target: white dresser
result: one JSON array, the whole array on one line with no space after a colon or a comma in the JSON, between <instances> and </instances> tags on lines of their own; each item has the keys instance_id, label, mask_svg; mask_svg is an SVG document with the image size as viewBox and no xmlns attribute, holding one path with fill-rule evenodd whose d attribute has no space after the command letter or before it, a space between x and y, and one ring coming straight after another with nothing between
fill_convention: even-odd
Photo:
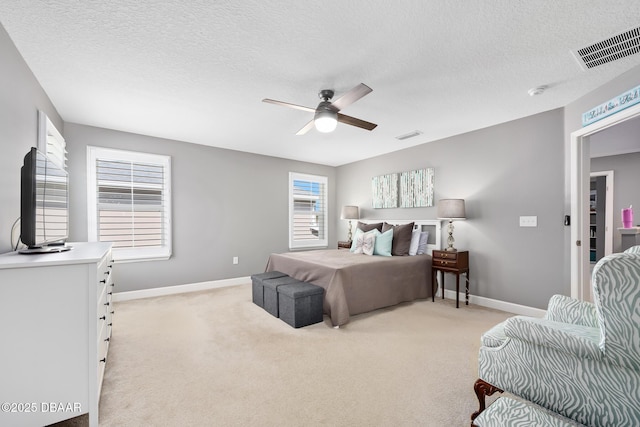
<instances>
[{"instance_id":1,"label":"white dresser","mask_svg":"<svg viewBox=\"0 0 640 427\"><path fill-rule=\"evenodd\" d=\"M98 405L111 333L113 308L111 296L114 288L114 270L110 243L68 243L74 248L67 252L36 255L22 255L14 252L0 255L0 406L0 426L42 426L88 413L90 426L98 426Z\"/></svg>"}]
</instances>

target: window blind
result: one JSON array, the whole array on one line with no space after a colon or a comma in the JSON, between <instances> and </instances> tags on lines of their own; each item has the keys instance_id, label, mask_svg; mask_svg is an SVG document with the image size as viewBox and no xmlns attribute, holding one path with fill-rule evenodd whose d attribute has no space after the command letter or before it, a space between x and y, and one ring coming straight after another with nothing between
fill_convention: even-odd
<instances>
[{"instance_id":1,"label":"window blind","mask_svg":"<svg viewBox=\"0 0 640 427\"><path fill-rule=\"evenodd\" d=\"M290 180L290 247L300 247L327 246L327 181L325 177L297 174L292 174Z\"/></svg>"},{"instance_id":2,"label":"window blind","mask_svg":"<svg viewBox=\"0 0 640 427\"><path fill-rule=\"evenodd\" d=\"M97 188L99 241L108 241L113 242L113 248L162 247L165 237L164 199L163 194L164 171L162 165L144 164L132 162L101 160L97 160Z\"/></svg>"},{"instance_id":3,"label":"window blind","mask_svg":"<svg viewBox=\"0 0 640 427\"><path fill-rule=\"evenodd\" d=\"M41 152L45 153L49 159L62 168L67 170L67 159L66 142L55 126L43 111L38 110L39 119L38 136L38 148Z\"/></svg>"},{"instance_id":4,"label":"window blind","mask_svg":"<svg viewBox=\"0 0 640 427\"><path fill-rule=\"evenodd\" d=\"M54 161L64 169L67 170L67 158L66 143L64 139L60 139L50 134L48 134L46 138L46 155Z\"/></svg>"},{"instance_id":5,"label":"window blind","mask_svg":"<svg viewBox=\"0 0 640 427\"><path fill-rule=\"evenodd\" d=\"M168 259L171 254L171 201L170 178L170 157L166 156L94 147L88 147L87 199L89 208L88 235L90 241L112 242L114 259L121 260Z\"/></svg>"}]
</instances>

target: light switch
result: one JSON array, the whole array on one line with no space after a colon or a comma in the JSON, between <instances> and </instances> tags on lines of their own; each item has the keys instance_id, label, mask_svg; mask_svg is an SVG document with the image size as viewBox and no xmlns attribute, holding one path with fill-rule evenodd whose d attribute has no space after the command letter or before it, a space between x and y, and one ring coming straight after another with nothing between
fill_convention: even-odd
<instances>
[{"instance_id":1,"label":"light switch","mask_svg":"<svg viewBox=\"0 0 640 427\"><path fill-rule=\"evenodd\" d=\"M520 215L519 220L520 227L537 227L537 216L521 216Z\"/></svg>"}]
</instances>

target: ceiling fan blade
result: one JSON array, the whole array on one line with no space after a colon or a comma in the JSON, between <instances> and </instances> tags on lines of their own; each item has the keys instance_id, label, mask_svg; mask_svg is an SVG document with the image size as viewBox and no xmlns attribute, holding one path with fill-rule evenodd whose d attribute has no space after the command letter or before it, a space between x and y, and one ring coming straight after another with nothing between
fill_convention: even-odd
<instances>
[{"instance_id":1,"label":"ceiling fan blade","mask_svg":"<svg viewBox=\"0 0 640 427\"><path fill-rule=\"evenodd\" d=\"M338 118L338 122L354 126L365 129L370 131L377 127L377 124L376 124L359 119L339 113L337 113Z\"/></svg>"},{"instance_id":2,"label":"ceiling fan blade","mask_svg":"<svg viewBox=\"0 0 640 427\"><path fill-rule=\"evenodd\" d=\"M312 112L312 113L316 111L315 108L311 108L294 104L275 100L266 98L261 101L268 103L274 104L296 109L308 112Z\"/></svg>"},{"instance_id":3,"label":"ceiling fan blade","mask_svg":"<svg viewBox=\"0 0 640 427\"><path fill-rule=\"evenodd\" d=\"M312 120L309 122L302 128L295 134L297 135L303 135L307 133L308 131L314 127L314 120Z\"/></svg>"},{"instance_id":4,"label":"ceiling fan blade","mask_svg":"<svg viewBox=\"0 0 640 427\"><path fill-rule=\"evenodd\" d=\"M353 88L331 103L333 107L334 106L338 111L353 103L373 91L372 89L366 85L361 82L359 85Z\"/></svg>"}]
</instances>

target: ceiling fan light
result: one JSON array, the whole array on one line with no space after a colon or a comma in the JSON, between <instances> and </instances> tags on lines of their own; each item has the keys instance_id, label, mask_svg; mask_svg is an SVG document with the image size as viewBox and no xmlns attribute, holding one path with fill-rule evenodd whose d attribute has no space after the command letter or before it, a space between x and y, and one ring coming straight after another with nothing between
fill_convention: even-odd
<instances>
[{"instance_id":1,"label":"ceiling fan light","mask_svg":"<svg viewBox=\"0 0 640 427\"><path fill-rule=\"evenodd\" d=\"M316 112L314 120L314 125L316 129L320 132L324 133L328 133L334 131L337 126L337 113L328 109L322 110Z\"/></svg>"}]
</instances>

